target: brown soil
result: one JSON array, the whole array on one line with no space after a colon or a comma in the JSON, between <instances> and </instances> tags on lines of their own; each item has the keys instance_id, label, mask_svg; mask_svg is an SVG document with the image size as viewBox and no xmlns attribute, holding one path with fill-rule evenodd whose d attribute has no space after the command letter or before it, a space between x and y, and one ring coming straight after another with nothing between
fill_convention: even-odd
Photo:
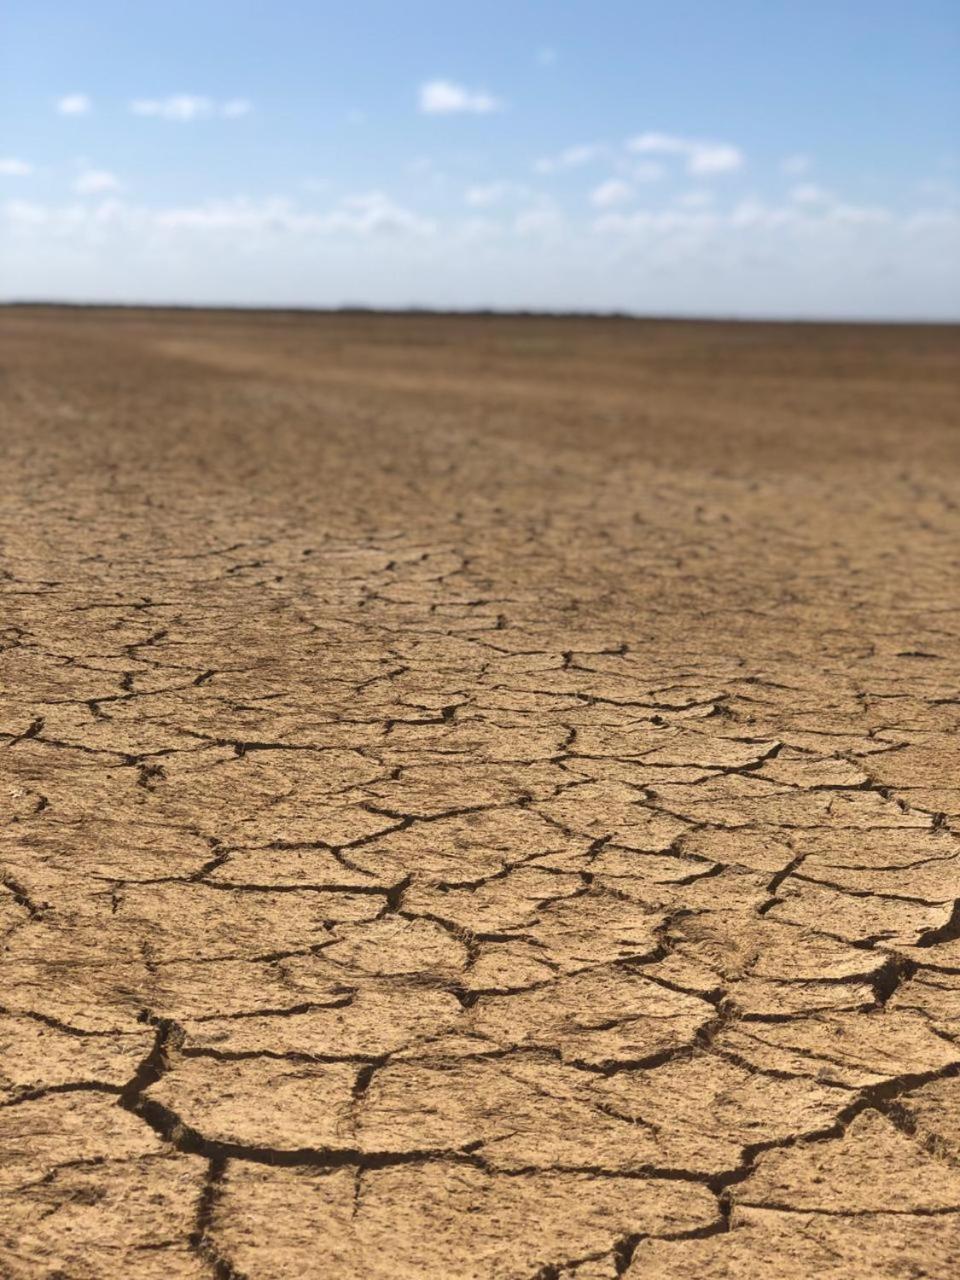
<instances>
[{"instance_id":1,"label":"brown soil","mask_svg":"<svg viewBox=\"0 0 960 1280\"><path fill-rule=\"evenodd\" d=\"M0 1274L21 1278L165 1280L564 1280L954 1276L960 1273L960 465L958 332L947 329L765 326L547 319L202 314L21 309L3 314L0 794L4 806Z\"/></svg>"}]
</instances>

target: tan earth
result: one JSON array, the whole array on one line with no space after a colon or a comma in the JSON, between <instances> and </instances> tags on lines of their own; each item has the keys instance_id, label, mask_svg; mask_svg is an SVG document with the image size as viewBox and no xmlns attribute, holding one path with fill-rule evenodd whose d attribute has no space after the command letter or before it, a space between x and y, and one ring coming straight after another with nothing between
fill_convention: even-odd
<instances>
[{"instance_id":1,"label":"tan earth","mask_svg":"<svg viewBox=\"0 0 960 1280\"><path fill-rule=\"evenodd\" d=\"M0 797L4 809L0 1274L13 1280L614 1280L945 1278L960 1274L960 342L950 328L812 327L521 318L19 310L3 313Z\"/></svg>"}]
</instances>

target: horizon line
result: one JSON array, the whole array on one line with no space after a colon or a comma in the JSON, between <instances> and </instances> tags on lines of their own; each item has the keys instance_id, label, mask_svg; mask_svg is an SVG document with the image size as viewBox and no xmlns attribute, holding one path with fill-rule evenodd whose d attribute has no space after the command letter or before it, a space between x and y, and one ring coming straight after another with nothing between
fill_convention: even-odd
<instances>
[{"instance_id":1,"label":"horizon line","mask_svg":"<svg viewBox=\"0 0 960 1280\"><path fill-rule=\"evenodd\" d=\"M360 315L402 318L413 316L491 319L598 320L656 323L728 324L917 326L950 328L960 326L960 315L954 318L875 316L849 316L781 315L679 312L643 312L620 309L561 309L487 306L441 307L418 304L387 306L360 303L322 304L120 301L70 300L43 298L0 299L0 309L61 309L84 310L218 312L233 314L268 314L309 316Z\"/></svg>"}]
</instances>

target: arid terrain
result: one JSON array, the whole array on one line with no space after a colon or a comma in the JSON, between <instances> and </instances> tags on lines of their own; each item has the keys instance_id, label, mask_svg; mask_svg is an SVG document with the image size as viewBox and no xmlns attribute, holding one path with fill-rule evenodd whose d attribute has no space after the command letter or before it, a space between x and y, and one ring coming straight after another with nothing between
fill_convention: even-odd
<instances>
[{"instance_id":1,"label":"arid terrain","mask_svg":"<svg viewBox=\"0 0 960 1280\"><path fill-rule=\"evenodd\" d=\"M780 1280L956 1277L960 1263L960 334L950 328L661 323L624 320L8 309L0 315L2 974L0 978L0 1274L13 1280Z\"/></svg>"}]
</instances>

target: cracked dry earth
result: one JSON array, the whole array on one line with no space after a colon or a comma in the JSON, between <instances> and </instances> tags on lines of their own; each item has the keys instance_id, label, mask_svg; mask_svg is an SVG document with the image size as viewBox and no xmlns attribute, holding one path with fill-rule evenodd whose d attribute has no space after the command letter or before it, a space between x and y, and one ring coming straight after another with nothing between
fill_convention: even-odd
<instances>
[{"instance_id":1,"label":"cracked dry earth","mask_svg":"<svg viewBox=\"0 0 960 1280\"><path fill-rule=\"evenodd\" d=\"M14 309L2 316L2 881L0 1273L16 1280L287 1280L565 1280L952 1276L960 1274L960 617L956 332L948 329L810 328L529 319L195 314Z\"/></svg>"}]
</instances>

